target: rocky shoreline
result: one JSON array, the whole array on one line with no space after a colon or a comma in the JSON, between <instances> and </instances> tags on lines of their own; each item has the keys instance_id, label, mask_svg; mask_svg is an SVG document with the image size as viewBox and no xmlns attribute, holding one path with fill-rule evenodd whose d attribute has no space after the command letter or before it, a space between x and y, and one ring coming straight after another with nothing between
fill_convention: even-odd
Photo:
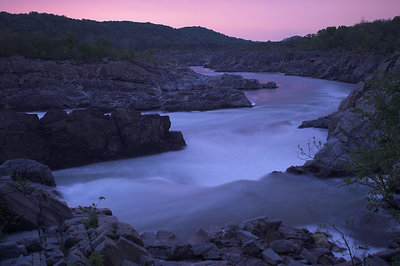
<instances>
[{"instance_id":1,"label":"rocky shoreline","mask_svg":"<svg viewBox=\"0 0 400 266\"><path fill-rule=\"evenodd\" d=\"M230 224L205 230L199 229L188 242L183 242L171 232L161 230L156 232L145 232L140 234L129 225L118 220L109 209L99 209L97 203L86 207L70 208L62 201L60 193L48 185L55 185L54 179L48 167L30 160L11 160L0 166L0 201L2 213L3 234L0 243L0 265L89 265L100 261L105 265L303 265L311 264L334 265L352 265L343 258L336 258L332 252L341 250L334 243L330 242L327 235L323 233L312 233L304 229L291 228L283 225L281 220L259 217L244 221L239 224ZM391 244L392 248L369 256L365 260L366 265L388 265L392 256L400 253L400 239ZM357 264L362 262L357 258Z\"/></svg>"},{"instance_id":2,"label":"rocky shoreline","mask_svg":"<svg viewBox=\"0 0 400 266\"><path fill-rule=\"evenodd\" d=\"M182 149L186 144L180 131L169 131L171 124L169 117L155 114L149 115L143 115L132 108L115 108L110 115L104 115L104 112L96 109L88 108L89 109L75 110L68 114L62 110L52 110L48 112L40 119L35 115L20 113L9 110L0 110L0 163L10 159L16 159L20 158L36 160L47 165L52 169L58 169L72 167L95 162L124 158L155 153Z\"/></svg>"},{"instance_id":3,"label":"rocky shoreline","mask_svg":"<svg viewBox=\"0 0 400 266\"><path fill-rule=\"evenodd\" d=\"M213 69L218 72L280 72L288 75L303 76L344 82L355 83L362 81L377 70L380 63L386 56L371 52L367 53L362 53L335 51L309 51L287 50L265 50L231 49L233 50L212 53L208 52L167 53L161 54L167 60L175 60L178 64L191 65L189 66L198 65Z\"/></svg>"},{"instance_id":4,"label":"rocky shoreline","mask_svg":"<svg viewBox=\"0 0 400 266\"><path fill-rule=\"evenodd\" d=\"M352 110L358 108L366 112L371 110L371 106L368 103L368 97L365 97L372 88L371 80L382 78L384 73L396 76L400 76L400 56L397 54L386 60L382 61L375 74L371 76L363 82L359 83L357 87L340 104L337 111L327 116L318 118L317 120L304 121L300 127L307 127L328 128L327 144L320 150L316 153L314 159L306 162L303 166L293 166L288 168L287 172L298 174L307 173L312 173L319 177L336 177L351 176L352 174L346 166L350 163L350 152L358 147L365 142L365 136L379 134L378 130L372 130L371 123L368 119L361 119L360 115Z\"/></svg>"},{"instance_id":5,"label":"rocky shoreline","mask_svg":"<svg viewBox=\"0 0 400 266\"><path fill-rule=\"evenodd\" d=\"M68 109L92 107L108 112L119 107L131 107L137 110L192 111L200 111L227 108L249 107L253 106L243 93L242 89L256 89L276 87L273 83L261 84L256 80L246 79L237 75L207 76L198 74L186 67L175 66L167 63L159 65L136 61L132 62L124 61L107 61L82 64L70 61L60 61L62 62L26 59L22 57L13 57L9 58L0 58L0 106L17 111L45 111L53 109Z\"/></svg>"}]
</instances>

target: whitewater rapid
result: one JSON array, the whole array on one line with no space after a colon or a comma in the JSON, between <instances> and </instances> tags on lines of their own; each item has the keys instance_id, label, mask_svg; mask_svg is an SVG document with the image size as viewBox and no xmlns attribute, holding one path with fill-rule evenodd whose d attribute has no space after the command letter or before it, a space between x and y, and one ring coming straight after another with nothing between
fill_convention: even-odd
<instances>
[{"instance_id":1,"label":"whitewater rapid","mask_svg":"<svg viewBox=\"0 0 400 266\"><path fill-rule=\"evenodd\" d=\"M288 166L304 164L298 155L298 145L303 146L314 137L324 142L328 131L320 129L297 129L303 120L311 120L335 111L341 100L346 97L356 85L302 77L288 76L277 73L239 73L246 78L255 78L261 82L275 81L280 88L273 90L246 91L246 96L255 104L253 108L230 109L202 112L186 112L162 113L170 116L173 130L181 130L188 145L184 150L136 158L93 164L81 167L61 170L54 173L59 188L70 206L89 205L102 195L106 198L100 207L109 207L119 219L130 224L139 231L171 230L183 238L187 238L198 229L233 222L239 222L245 219L263 215L284 220L285 224L295 226L307 226L330 223L350 231L362 241L378 243L384 241L385 236L376 229L387 221L378 217L371 224L363 223L367 219L365 205L365 189L347 186L339 179L320 180L314 177L282 174L269 174L274 171L284 171ZM208 69L193 67L196 72L211 75L220 75ZM345 220L351 220L358 225L349 229ZM370 233L366 240L364 234L366 230Z\"/></svg>"}]
</instances>

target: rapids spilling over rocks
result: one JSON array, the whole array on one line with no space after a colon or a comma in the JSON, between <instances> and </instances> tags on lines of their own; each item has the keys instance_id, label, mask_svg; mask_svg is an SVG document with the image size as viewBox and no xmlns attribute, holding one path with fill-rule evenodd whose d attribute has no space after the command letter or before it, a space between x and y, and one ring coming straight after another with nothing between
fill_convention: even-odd
<instances>
[{"instance_id":1,"label":"rapids spilling over rocks","mask_svg":"<svg viewBox=\"0 0 400 266\"><path fill-rule=\"evenodd\" d=\"M140 234L128 224L120 222L109 209L98 209L96 203L90 207L70 208L61 200L59 192L45 184L55 184L50 171L46 166L31 160L13 160L0 166L1 173L8 172L8 177L1 174L0 187L2 219L7 235L0 240L0 265L85 265L101 261L106 265L273 265L336 264L347 265L345 260L334 256L333 251L341 250L335 244L329 241L324 233L311 233L305 229L292 228L282 225L282 221L265 217L254 218L238 224L231 224L206 230L200 229L192 236L188 242L184 242L171 232L161 230L154 233L148 232ZM388 265L386 261L393 254L399 253L398 249L392 249L372 255L365 259L366 265ZM23 173L27 183L21 183L19 173ZM393 247L398 246L398 242L393 242Z\"/></svg>"}]
</instances>

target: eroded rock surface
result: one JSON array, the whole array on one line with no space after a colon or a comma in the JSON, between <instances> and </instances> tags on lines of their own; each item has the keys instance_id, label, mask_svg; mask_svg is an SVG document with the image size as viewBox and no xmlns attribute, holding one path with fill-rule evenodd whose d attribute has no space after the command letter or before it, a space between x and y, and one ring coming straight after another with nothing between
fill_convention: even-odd
<instances>
[{"instance_id":1,"label":"eroded rock surface","mask_svg":"<svg viewBox=\"0 0 400 266\"><path fill-rule=\"evenodd\" d=\"M398 54L382 62L374 75L364 82L359 83L358 85L340 104L337 111L329 116L312 121L305 121L302 125L320 126L322 123L324 127L328 121L328 132L327 145L315 154L314 160L308 161L302 166L288 168L288 172L299 174L309 172L314 173L318 176L322 177L339 176L347 176L352 174L347 167L351 160L350 155L351 151L358 148L365 143L365 136L375 136L379 135L379 131L372 128L371 123L367 118L362 118L359 113L353 111L357 108L368 113L373 111L373 107L369 105L367 95L372 88L371 80L382 78L384 73L389 73L396 76L400 76L400 57Z\"/></svg>"},{"instance_id":2,"label":"eroded rock surface","mask_svg":"<svg viewBox=\"0 0 400 266\"><path fill-rule=\"evenodd\" d=\"M0 58L0 106L10 108L17 111L46 111L52 109L80 108L93 107L109 112L116 107L133 107L137 110L149 110L156 109L173 111L184 110L207 110L223 108L251 107L251 104L240 89L257 89L261 87L257 80L245 80L241 76L229 75L222 77L211 77L198 74L186 67L179 67L171 65L154 65L141 62L114 61L80 64L67 61L60 62L25 59L21 57ZM183 109L178 104L172 105L171 102L187 103ZM188 98L197 98L196 104L191 105Z\"/></svg>"},{"instance_id":3,"label":"eroded rock surface","mask_svg":"<svg viewBox=\"0 0 400 266\"><path fill-rule=\"evenodd\" d=\"M131 108L116 108L110 115L106 115L101 111L89 108L90 109L76 110L68 114L62 110L54 110L47 112L43 118L39 120L37 116L19 113L12 111L0 111L0 163L10 159L27 158L49 165L51 169L57 169L82 165L88 163L135 156L180 149L186 145L181 132L175 131L169 131L171 124L168 116L161 116L156 114L148 115L143 115ZM10 166L3 166L12 171L24 174L24 169L18 169L17 162L11 163L9 161ZM46 178L46 170L36 165L30 165L37 168L37 178Z\"/></svg>"}]
</instances>

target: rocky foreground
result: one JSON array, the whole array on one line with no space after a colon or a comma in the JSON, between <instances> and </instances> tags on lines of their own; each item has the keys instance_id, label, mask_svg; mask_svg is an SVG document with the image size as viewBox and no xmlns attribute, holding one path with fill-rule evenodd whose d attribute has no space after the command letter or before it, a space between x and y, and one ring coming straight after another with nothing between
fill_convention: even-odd
<instances>
[{"instance_id":1,"label":"rocky foreground","mask_svg":"<svg viewBox=\"0 0 400 266\"><path fill-rule=\"evenodd\" d=\"M171 232L161 230L157 232L147 232L140 234L129 225L118 220L109 209L99 209L97 203L87 207L70 208L60 198L60 193L55 190L54 178L48 166L29 160L11 160L0 166L0 208L1 214L0 265L208 265L305 265L309 264L330 265L352 265L341 258L335 257L332 252L342 250L331 242L325 233L311 233L305 229L300 229L284 226L281 221L264 217L260 217L244 221L240 224L231 224L206 230L199 229L188 242L183 242ZM391 243L392 248L365 258L365 265L388 265L392 257L400 253L400 241ZM362 262L356 258L357 264Z\"/></svg>"},{"instance_id":2,"label":"rocky foreground","mask_svg":"<svg viewBox=\"0 0 400 266\"><path fill-rule=\"evenodd\" d=\"M180 131L169 131L171 124L169 117L156 114L143 115L132 108L115 108L110 115L105 115L104 112L96 109L89 108L81 110L75 110L68 114L61 109L48 111L40 120L37 115L20 113L9 110L0 110L0 164L10 159L23 158L36 160L47 165L52 169L58 169L72 167L95 162L124 158L154 153L182 149L186 144Z\"/></svg>"},{"instance_id":3,"label":"rocky foreground","mask_svg":"<svg viewBox=\"0 0 400 266\"><path fill-rule=\"evenodd\" d=\"M117 107L131 107L137 110L154 110L177 111L208 110L224 108L251 107L251 104L241 89L255 89L275 87L273 83L267 84L261 84L256 80L249 80L237 75L226 75L214 77L201 75L194 72L187 67L178 67L174 65L157 65L141 62L109 61L81 64L69 61L59 62L27 59L20 57L0 58L0 107L8 106L17 111L45 111L56 108L60 109L93 107L108 112Z\"/></svg>"},{"instance_id":4,"label":"rocky foreground","mask_svg":"<svg viewBox=\"0 0 400 266\"><path fill-rule=\"evenodd\" d=\"M361 118L360 114L353 110L357 108L366 112L373 110L368 101L367 94L371 91L372 87L371 80L382 78L384 73L396 76L400 76L400 56L397 54L386 60L382 61L377 70L376 73L357 86L340 104L337 111L327 116L318 118L317 120L304 121L300 127L311 127L328 128L327 144L319 151L315 155L314 159L306 162L303 166L293 167L288 168L288 172L300 174L301 173L313 173L320 177L348 176L352 174L347 167L351 161L350 153L354 150L365 144L365 136L374 136L379 135L379 130L373 129L370 120Z\"/></svg>"}]
</instances>

